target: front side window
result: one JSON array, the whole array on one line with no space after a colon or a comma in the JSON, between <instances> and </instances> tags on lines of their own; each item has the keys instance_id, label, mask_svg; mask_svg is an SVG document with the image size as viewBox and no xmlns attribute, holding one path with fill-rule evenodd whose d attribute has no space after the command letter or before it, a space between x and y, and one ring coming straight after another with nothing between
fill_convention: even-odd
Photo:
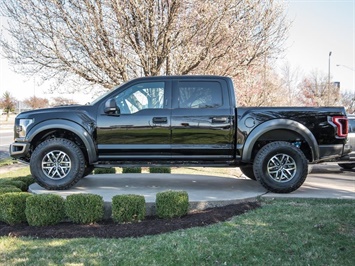
<instances>
[{"instance_id":1,"label":"front side window","mask_svg":"<svg viewBox=\"0 0 355 266\"><path fill-rule=\"evenodd\" d=\"M179 101L178 108L217 108L223 105L222 100L222 89L220 83L216 82L199 82L179 82L178 91L178 103Z\"/></svg>"},{"instance_id":2,"label":"front side window","mask_svg":"<svg viewBox=\"0 0 355 266\"><path fill-rule=\"evenodd\" d=\"M164 82L150 82L148 83L140 83L130 87L117 95L115 98L117 106L120 108L120 114L132 114L145 109L158 109L163 108L164 104Z\"/></svg>"}]
</instances>

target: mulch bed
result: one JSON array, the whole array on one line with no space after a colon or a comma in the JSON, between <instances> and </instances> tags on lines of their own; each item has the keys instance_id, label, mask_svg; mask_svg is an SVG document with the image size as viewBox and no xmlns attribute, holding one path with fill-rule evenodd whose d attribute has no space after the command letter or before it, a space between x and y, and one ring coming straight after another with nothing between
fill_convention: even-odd
<instances>
[{"instance_id":1,"label":"mulch bed","mask_svg":"<svg viewBox=\"0 0 355 266\"><path fill-rule=\"evenodd\" d=\"M67 222L63 222L56 225L39 227L22 224L11 226L0 222L0 236L22 237L45 238L81 238L85 237L108 238L140 237L148 235L154 235L194 227L201 227L225 221L236 215L240 215L246 212L260 207L260 202L244 202L221 207L217 207L191 213L180 218L166 219L160 219L154 216L148 217L144 220L137 223L119 224L115 223L111 220L103 221L102 222L88 225L80 225Z\"/></svg>"}]
</instances>

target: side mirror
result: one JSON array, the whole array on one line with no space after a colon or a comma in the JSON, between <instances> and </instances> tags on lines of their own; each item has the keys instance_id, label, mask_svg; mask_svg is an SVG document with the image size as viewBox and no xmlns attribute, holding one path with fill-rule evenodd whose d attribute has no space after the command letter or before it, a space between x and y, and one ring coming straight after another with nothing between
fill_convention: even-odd
<instances>
[{"instance_id":1,"label":"side mirror","mask_svg":"<svg viewBox=\"0 0 355 266\"><path fill-rule=\"evenodd\" d=\"M113 115L118 115L120 114L120 110L117 105L115 99L111 98L112 99L108 99L105 103L104 111L106 114Z\"/></svg>"}]
</instances>

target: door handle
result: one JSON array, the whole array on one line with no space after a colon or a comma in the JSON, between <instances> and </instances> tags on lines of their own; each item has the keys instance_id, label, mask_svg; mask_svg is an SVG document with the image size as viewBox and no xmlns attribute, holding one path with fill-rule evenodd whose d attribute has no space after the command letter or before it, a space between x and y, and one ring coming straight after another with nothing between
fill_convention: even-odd
<instances>
[{"instance_id":1,"label":"door handle","mask_svg":"<svg viewBox=\"0 0 355 266\"><path fill-rule=\"evenodd\" d=\"M153 117L153 123L156 124L160 124L167 123L167 119L168 121L167 117Z\"/></svg>"},{"instance_id":2,"label":"door handle","mask_svg":"<svg viewBox=\"0 0 355 266\"><path fill-rule=\"evenodd\" d=\"M213 117L212 119L212 123L226 123L228 119L227 117Z\"/></svg>"}]
</instances>

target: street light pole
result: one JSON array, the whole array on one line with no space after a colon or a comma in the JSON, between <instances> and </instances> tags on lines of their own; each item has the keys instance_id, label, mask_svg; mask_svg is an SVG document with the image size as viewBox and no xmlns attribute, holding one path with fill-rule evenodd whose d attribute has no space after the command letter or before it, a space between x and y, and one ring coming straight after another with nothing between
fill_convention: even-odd
<instances>
[{"instance_id":1,"label":"street light pole","mask_svg":"<svg viewBox=\"0 0 355 266\"><path fill-rule=\"evenodd\" d=\"M338 64L335 66L339 67L343 67L348 69L352 71L355 71L355 70L350 67L349 67L345 65Z\"/></svg>"},{"instance_id":2,"label":"street light pole","mask_svg":"<svg viewBox=\"0 0 355 266\"><path fill-rule=\"evenodd\" d=\"M330 50L328 58L328 91L327 89L328 95L328 106L330 103L330 87L331 89L330 84L330 65L332 52Z\"/></svg>"}]
</instances>

